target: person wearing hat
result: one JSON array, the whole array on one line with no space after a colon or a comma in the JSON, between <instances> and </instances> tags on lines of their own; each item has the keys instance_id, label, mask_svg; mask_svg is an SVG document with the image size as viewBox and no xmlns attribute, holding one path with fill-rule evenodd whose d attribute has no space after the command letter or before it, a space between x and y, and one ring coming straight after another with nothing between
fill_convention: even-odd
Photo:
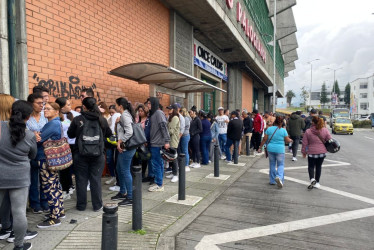
<instances>
[{"instance_id":1,"label":"person wearing hat","mask_svg":"<svg viewBox=\"0 0 374 250\"><path fill-rule=\"evenodd\" d=\"M179 144L180 138L180 122L178 108L179 107L175 104L171 104L173 105L166 107L169 111L168 125L168 129L170 136L170 147L173 149L177 150ZM166 178L171 179L171 182L177 182L178 180L178 164L176 160L172 161L170 164L172 168L172 173L166 176Z\"/></svg>"},{"instance_id":2,"label":"person wearing hat","mask_svg":"<svg viewBox=\"0 0 374 250\"><path fill-rule=\"evenodd\" d=\"M219 107L218 110L219 115L215 117L218 124L219 129L219 133L218 138L219 144L221 151L221 152L225 152L225 147L227 139L227 129L229 121L230 121L228 116L224 114L224 109L223 107ZM226 158L222 153L221 158L222 160L226 159Z\"/></svg>"}]
</instances>

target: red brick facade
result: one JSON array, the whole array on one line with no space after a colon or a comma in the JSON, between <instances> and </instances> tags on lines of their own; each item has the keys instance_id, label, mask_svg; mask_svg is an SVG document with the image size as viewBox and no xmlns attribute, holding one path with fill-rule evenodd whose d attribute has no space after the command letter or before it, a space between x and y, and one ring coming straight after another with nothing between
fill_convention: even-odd
<instances>
[{"instance_id":1,"label":"red brick facade","mask_svg":"<svg viewBox=\"0 0 374 250\"><path fill-rule=\"evenodd\" d=\"M114 103L114 99L121 96L125 96L132 102L144 102L149 95L149 87L145 84L140 85L135 82L108 75L107 71L124 64L147 61L169 65L169 10L157 0L128 0L124 1L108 0L26 0L27 39L30 89L39 84L47 86L50 90L52 98L62 96L70 98L75 106L80 104L79 98L81 87L93 87L101 101L105 101L109 104ZM162 100L163 105L169 104L169 98L166 94Z\"/></svg>"}]
</instances>

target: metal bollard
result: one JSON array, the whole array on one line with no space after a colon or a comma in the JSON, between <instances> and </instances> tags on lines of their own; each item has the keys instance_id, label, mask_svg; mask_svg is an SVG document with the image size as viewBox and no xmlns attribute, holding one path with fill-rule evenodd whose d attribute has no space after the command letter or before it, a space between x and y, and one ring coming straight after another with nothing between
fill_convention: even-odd
<instances>
[{"instance_id":1,"label":"metal bollard","mask_svg":"<svg viewBox=\"0 0 374 250\"><path fill-rule=\"evenodd\" d=\"M249 156L250 154L250 145L249 136L246 136L246 155Z\"/></svg>"},{"instance_id":2,"label":"metal bollard","mask_svg":"<svg viewBox=\"0 0 374 250\"><path fill-rule=\"evenodd\" d=\"M142 167L140 166L133 166L132 168L134 177L133 180L133 196L132 215L132 228L134 231L142 229Z\"/></svg>"},{"instance_id":3,"label":"metal bollard","mask_svg":"<svg viewBox=\"0 0 374 250\"><path fill-rule=\"evenodd\" d=\"M215 144L214 147L214 177L219 177L219 145Z\"/></svg>"},{"instance_id":4,"label":"metal bollard","mask_svg":"<svg viewBox=\"0 0 374 250\"><path fill-rule=\"evenodd\" d=\"M101 249L104 250L117 250L118 234L118 215L117 213L118 209L118 205L115 203L108 203L106 204L105 204L103 209L104 213L102 217L102 240Z\"/></svg>"},{"instance_id":5,"label":"metal bollard","mask_svg":"<svg viewBox=\"0 0 374 250\"><path fill-rule=\"evenodd\" d=\"M234 159L234 164L238 164L238 142L236 141L235 140L234 145L233 157Z\"/></svg>"},{"instance_id":6,"label":"metal bollard","mask_svg":"<svg viewBox=\"0 0 374 250\"><path fill-rule=\"evenodd\" d=\"M179 172L178 189L178 200L185 200L185 184L186 180L185 167L185 154L181 153L178 157Z\"/></svg>"}]
</instances>

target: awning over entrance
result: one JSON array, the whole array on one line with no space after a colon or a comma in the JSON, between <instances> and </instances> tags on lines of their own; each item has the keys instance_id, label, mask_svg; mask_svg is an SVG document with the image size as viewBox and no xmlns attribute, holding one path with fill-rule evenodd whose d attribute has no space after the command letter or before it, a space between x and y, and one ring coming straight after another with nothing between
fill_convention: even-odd
<instances>
[{"instance_id":1,"label":"awning over entrance","mask_svg":"<svg viewBox=\"0 0 374 250\"><path fill-rule=\"evenodd\" d=\"M154 84L161 87L184 93L201 92L211 92L215 90L226 92L226 91L222 89L189 75L174 68L160 64L145 62L139 63L127 64L114 69L108 72L109 74L131 80L136 81L140 84Z\"/></svg>"}]
</instances>

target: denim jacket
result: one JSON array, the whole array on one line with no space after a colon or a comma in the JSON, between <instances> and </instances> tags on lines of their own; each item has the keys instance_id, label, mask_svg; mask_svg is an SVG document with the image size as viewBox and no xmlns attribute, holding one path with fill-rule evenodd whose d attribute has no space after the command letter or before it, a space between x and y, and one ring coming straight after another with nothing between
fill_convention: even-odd
<instances>
[{"instance_id":1,"label":"denim jacket","mask_svg":"<svg viewBox=\"0 0 374 250\"><path fill-rule=\"evenodd\" d=\"M37 143L37 147L38 149L36 159L37 161L43 160L46 158L44 152L43 142L44 142L50 139L53 140L57 140L61 139L61 132L62 128L60 118L58 117L50 121L42 128L40 136L41 136L41 141Z\"/></svg>"}]
</instances>

